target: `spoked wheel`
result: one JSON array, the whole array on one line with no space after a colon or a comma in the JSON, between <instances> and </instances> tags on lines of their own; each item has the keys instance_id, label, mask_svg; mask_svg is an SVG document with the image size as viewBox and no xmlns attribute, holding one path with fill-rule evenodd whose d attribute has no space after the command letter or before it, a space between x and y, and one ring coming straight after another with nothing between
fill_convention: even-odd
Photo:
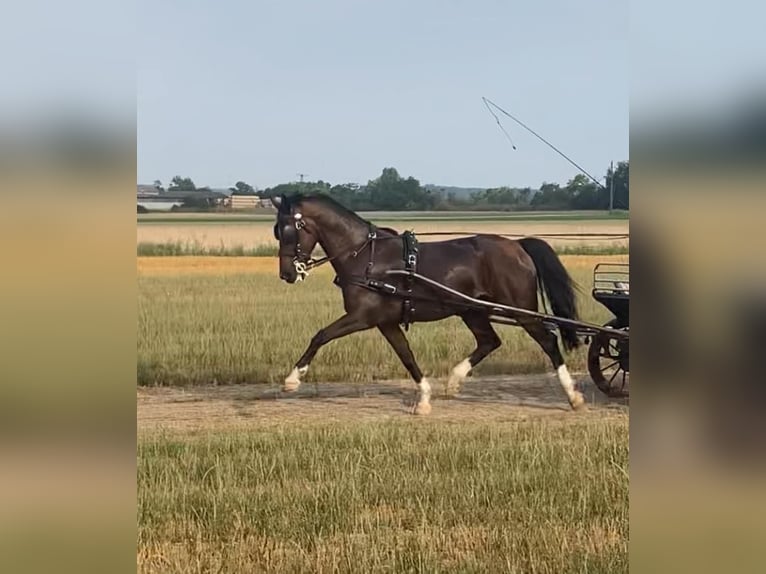
<instances>
[{"instance_id":1,"label":"spoked wheel","mask_svg":"<svg viewBox=\"0 0 766 574\"><path fill-rule=\"evenodd\" d=\"M599 333L592 338L588 352L588 370L595 385L605 394L610 397L616 398L629 396L629 353L627 340L612 338L607 334ZM608 327L616 327L616 320L604 325Z\"/></svg>"}]
</instances>

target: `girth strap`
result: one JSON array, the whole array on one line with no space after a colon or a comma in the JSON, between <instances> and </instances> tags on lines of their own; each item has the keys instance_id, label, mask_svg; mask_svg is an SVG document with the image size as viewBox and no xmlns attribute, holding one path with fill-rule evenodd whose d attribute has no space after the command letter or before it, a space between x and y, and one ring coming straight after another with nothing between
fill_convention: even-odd
<instances>
[{"instance_id":1,"label":"girth strap","mask_svg":"<svg viewBox=\"0 0 766 574\"><path fill-rule=\"evenodd\" d=\"M413 273L417 271L418 256L419 248L417 239L414 232L410 231L406 231L402 234L403 242L403 257L406 271ZM413 305L413 301L411 296L413 284L413 279L411 275L407 275L404 279L404 290L405 296L403 300L402 318L401 322L406 332L412 320L415 309Z\"/></svg>"}]
</instances>

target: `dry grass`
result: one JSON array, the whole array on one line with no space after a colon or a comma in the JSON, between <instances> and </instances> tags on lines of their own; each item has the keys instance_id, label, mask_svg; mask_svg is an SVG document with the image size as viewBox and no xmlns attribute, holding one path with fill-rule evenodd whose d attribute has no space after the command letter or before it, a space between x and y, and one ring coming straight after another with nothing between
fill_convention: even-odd
<instances>
[{"instance_id":1,"label":"dry grass","mask_svg":"<svg viewBox=\"0 0 766 574\"><path fill-rule=\"evenodd\" d=\"M278 274L278 262L277 258L259 257L229 257L225 258L209 256L197 256L177 257L169 256L167 257L137 257L137 271L139 275L145 277L152 276L173 275L180 276L190 274L205 274L213 276L219 275L259 273L270 274ZM591 272L596 264L602 262L628 262L628 256L599 256L581 255L571 256L565 255L560 258L567 268L574 273ZM312 272L312 278L321 276L332 277L332 271L330 267L324 266ZM293 288L301 288L300 284ZM284 289L289 287L283 284Z\"/></svg>"},{"instance_id":2,"label":"dry grass","mask_svg":"<svg viewBox=\"0 0 766 574\"><path fill-rule=\"evenodd\" d=\"M627 418L614 416L577 418L567 423L549 421L452 423L441 421L413 420L367 423L308 423L197 434L152 434L140 436L138 456L138 565L141 572L512 572L524 573L627 572L628 510L628 465Z\"/></svg>"},{"instance_id":3,"label":"dry grass","mask_svg":"<svg viewBox=\"0 0 766 574\"><path fill-rule=\"evenodd\" d=\"M279 281L275 258L139 258L139 317L138 382L145 385L179 385L209 383L274 383L282 380L316 332L343 314L341 293L331 282L331 268L321 268L306 283L290 286ZM312 365L307 380L365 382L382 379L404 378L408 375L392 351L375 331L366 331L335 341L322 349ZM414 325L408 335L416 357L428 376L438 378L446 375L450 368L473 350L474 339L459 319L452 318L438 323ZM548 359L528 335L518 328L498 327L505 344L477 368L477 374L511 374L544 372L550 369ZM586 320L604 324L610 317L609 312L592 300L589 293L593 265L602 260L625 261L625 256L603 257L571 256L562 258L583 290L580 301L581 315ZM580 371L584 368L584 350L579 350L568 359L570 367Z\"/></svg>"},{"instance_id":4,"label":"dry grass","mask_svg":"<svg viewBox=\"0 0 766 574\"><path fill-rule=\"evenodd\" d=\"M201 274L215 276L237 274L278 274L278 260L274 258L259 257L255 258L247 257L218 257L198 256L176 257L171 256L167 257L137 257L137 270L140 277L194 275ZM314 272L318 274L324 273L328 269L321 269Z\"/></svg>"},{"instance_id":5,"label":"dry grass","mask_svg":"<svg viewBox=\"0 0 766 574\"><path fill-rule=\"evenodd\" d=\"M137 228L137 243L148 243L163 244L170 243L195 244L211 248L238 248L251 249L259 246L276 245L273 235L273 221L254 221L250 222L205 223L149 223L139 224ZM417 232L448 231L536 235L554 233L605 233L624 234L629 232L629 220L601 220L543 221L433 221L417 221L375 220L379 225L390 227L400 230L413 229ZM616 240L612 241L596 240L582 241L576 242L591 245L626 245L628 240ZM550 240L553 245L571 245L574 241ZM450 238L448 237L421 237L422 241Z\"/></svg>"}]
</instances>

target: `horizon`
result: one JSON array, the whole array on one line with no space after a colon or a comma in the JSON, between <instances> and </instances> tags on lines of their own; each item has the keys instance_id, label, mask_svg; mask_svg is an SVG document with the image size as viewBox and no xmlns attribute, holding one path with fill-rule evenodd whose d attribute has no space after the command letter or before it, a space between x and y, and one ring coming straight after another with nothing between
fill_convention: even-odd
<instances>
[{"instance_id":1,"label":"horizon","mask_svg":"<svg viewBox=\"0 0 766 574\"><path fill-rule=\"evenodd\" d=\"M422 187L472 189L482 190L487 189L495 189L505 187L513 189L523 189L528 187L534 190L539 190L542 185L546 183L558 184L564 186L578 174L583 172L577 172L565 181L542 180L538 185L516 185L506 184L487 186L465 185L458 185L439 183L435 183L419 181ZM194 182L196 189L208 188L212 190L231 189L238 181L242 181L251 185L258 191L262 191L280 185L301 183L297 180L292 180L280 182L274 184L266 187L259 186L250 181L239 178L226 185L212 185L205 183ZM335 182L323 180L306 180L305 184L316 183L320 181L334 185L354 184L363 187L367 185L372 180L377 178L369 178L365 182L351 181L343 181ZM155 181L160 181L166 190L170 180L176 176L171 176L170 179L155 178L150 181L143 182L137 181L137 186L152 186ZM624 160L614 160L615 165L621 162L629 162L629 158ZM403 178L411 177L409 175L400 173ZM184 177L189 177L182 174L175 174Z\"/></svg>"}]
</instances>

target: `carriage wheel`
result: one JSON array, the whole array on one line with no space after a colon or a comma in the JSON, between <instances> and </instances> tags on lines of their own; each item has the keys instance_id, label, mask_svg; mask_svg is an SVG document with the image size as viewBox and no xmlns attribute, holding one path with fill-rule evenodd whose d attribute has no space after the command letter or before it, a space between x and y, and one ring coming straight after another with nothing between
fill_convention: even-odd
<instances>
[{"instance_id":1,"label":"carriage wheel","mask_svg":"<svg viewBox=\"0 0 766 574\"><path fill-rule=\"evenodd\" d=\"M628 341L609 337L606 333L597 333L592 339L588 351L588 370L595 385L605 394L610 397L616 398L629 396L629 378ZM616 327L616 320L604 325L608 327Z\"/></svg>"}]
</instances>

